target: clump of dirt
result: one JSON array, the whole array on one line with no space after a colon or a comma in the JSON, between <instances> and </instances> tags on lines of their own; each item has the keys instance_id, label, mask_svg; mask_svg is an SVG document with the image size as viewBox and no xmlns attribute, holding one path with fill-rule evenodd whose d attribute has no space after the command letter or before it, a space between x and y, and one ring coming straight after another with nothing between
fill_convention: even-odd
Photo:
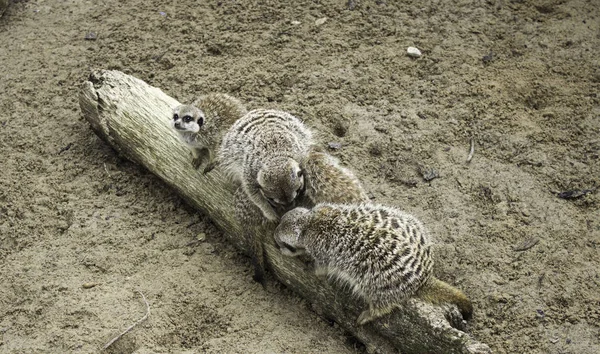
<instances>
[{"instance_id":1,"label":"clump of dirt","mask_svg":"<svg viewBox=\"0 0 600 354\"><path fill-rule=\"evenodd\" d=\"M0 20L0 148L0 352L94 352L144 314L145 306L136 290L142 291L152 305L150 318L110 348L113 353L185 351L221 352L311 352L352 353L365 351L337 327L321 320L303 300L271 281L267 292L252 281L249 261L234 250L206 218L192 210L155 176L120 158L93 134L78 110L78 87L92 68L118 69L142 79L186 103L206 92L226 92L241 98L250 108L277 107L301 116L316 132L324 147L354 170L364 182L374 202L395 205L420 217L433 232L436 244L436 276L464 290L475 302L475 314L468 330L497 353L600 353L600 300L598 296L600 259L600 122L599 7L583 0L479 1L325 1L265 2L253 1L178 2L170 4L160 1L14 1ZM424 55L416 59L406 56L406 47L417 46ZM467 164L471 138L475 144L474 158Z\"/></svg>"}]
</instances>

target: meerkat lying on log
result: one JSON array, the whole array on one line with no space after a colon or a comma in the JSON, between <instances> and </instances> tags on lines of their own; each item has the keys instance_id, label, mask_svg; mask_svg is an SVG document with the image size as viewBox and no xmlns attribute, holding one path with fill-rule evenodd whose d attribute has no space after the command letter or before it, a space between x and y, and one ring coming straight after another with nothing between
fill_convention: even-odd
<instances>
[{"instance_id":1,"label":"meerkat lying on log","mask_svg":"<svg viewBox=\"0 0 600 354\"><path fill-rule=\"evenodd\" d=\"M414 217L396 209L372 204L362 204L356 205L323 203L310 210L303 208L297 208L285 214L275 232L275 240L283 254L297 256L306 253L314 258L316 275L326 276L349 284L352 290L367 301L370 307L357 318L357 324L362 325L387 314L409 297L414 296L435 304L446 302L456 304L465 319L470 318L473 310L471 302L461 291L433 277L432 272L433 263L432 248L427 231L421 222Z\"/></svg>"}]
</instances>

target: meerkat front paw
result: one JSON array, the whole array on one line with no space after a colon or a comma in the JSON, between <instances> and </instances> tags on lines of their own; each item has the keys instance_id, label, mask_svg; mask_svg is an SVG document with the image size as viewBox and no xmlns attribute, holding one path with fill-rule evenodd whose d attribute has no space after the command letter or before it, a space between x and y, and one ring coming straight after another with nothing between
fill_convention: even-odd
<instances>
[{"instance_id":1,"label":"meerkat front paw","mask_svg":"<svg viewBox=\"0 0 600 354\"><path fill-rule=\"evenodd\" d=\"M358 326L362 326L374 320L375 317L372 314L370 310L366 310L362 312L357 319L356 323Z\"/></svg>"},{"instance_id":2,"label":"meerkat front paw","mask_svg":"<svg viewBox=\"0 0 600 354\"><path fill-rule=\"evenodd\" d=\"M272 222L276 223L278 222L280 218L274 210L270 206L266 206L260 209L262 210L263 215L267 220L268 222Z\"/></svg>"},{"instance_id":3,"label":"meerkat front paw","mask_svg":"<svg viewBox=\"0 0 600 354\"><path fill-rule=\"evenodd\" d=\"M193 157L192 160L192 165L196 170L199 169L202 164L203 160L203 158L201 157Z\"/></svg>"},{"instance_id":4,"label":"meerkat front paw","mask_svg":"<svg viewBox=\"0 0 600 354\"><path fill-rule=\"evenodd\" d=\"M204 169L203 172L203 174L206 174L213 170L218 164L218 161L213 161L209 163L208 163Z\"/></svg>"}]
</instances>

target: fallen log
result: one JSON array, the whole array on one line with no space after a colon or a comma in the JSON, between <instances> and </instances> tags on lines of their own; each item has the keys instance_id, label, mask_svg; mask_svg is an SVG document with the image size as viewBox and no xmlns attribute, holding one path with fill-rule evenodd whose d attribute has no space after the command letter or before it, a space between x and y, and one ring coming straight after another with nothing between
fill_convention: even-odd
<instances>
[{"instance_id":1,"label":"fallen log","mask_svg":"<svg viewBox=\"0 0 600 354\"><path fill-rule=\"evenodd\" d=\"M171 109L180 103L159 90L138 79L117 71L97 70L83 83L80 95L80 105L83 115L98 136L126 158L141 165L156 175L173 188L194 207L209 216L235 246L247 254L249 247L243 236L242 227L236 220L233 213L234 187L228 183L218 168L205 175L193 168L186 148L170 127ZM436 306L413 299L409 300L404 307L395 311L389 316L362 327L356 326L355 321L366 305L343 288L320 280L299 260L282 255L274 244L272 236L266 234L264 247L267 267L277 279L312 303L319 314L336 322L363 342L370 352L389 353L491 353L489 347L476 341L463 331L465 323L455 306Z\"/></svg>"}]
</instances>

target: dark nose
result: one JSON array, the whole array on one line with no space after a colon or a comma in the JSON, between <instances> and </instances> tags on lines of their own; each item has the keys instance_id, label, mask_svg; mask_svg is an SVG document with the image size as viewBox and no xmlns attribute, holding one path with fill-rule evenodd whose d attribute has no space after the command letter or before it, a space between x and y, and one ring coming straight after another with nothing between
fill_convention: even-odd
<instances>
[{"instance_id":1,"label":"dark nose","mask_svg":"<svg viewBox=\"0 0 600 354\"><path fill-rule=\"evenodd\" d=\"M181 126L181 122L178 121L174 123L175 128L180 128Z\"/></svg>"}]
</instances>

